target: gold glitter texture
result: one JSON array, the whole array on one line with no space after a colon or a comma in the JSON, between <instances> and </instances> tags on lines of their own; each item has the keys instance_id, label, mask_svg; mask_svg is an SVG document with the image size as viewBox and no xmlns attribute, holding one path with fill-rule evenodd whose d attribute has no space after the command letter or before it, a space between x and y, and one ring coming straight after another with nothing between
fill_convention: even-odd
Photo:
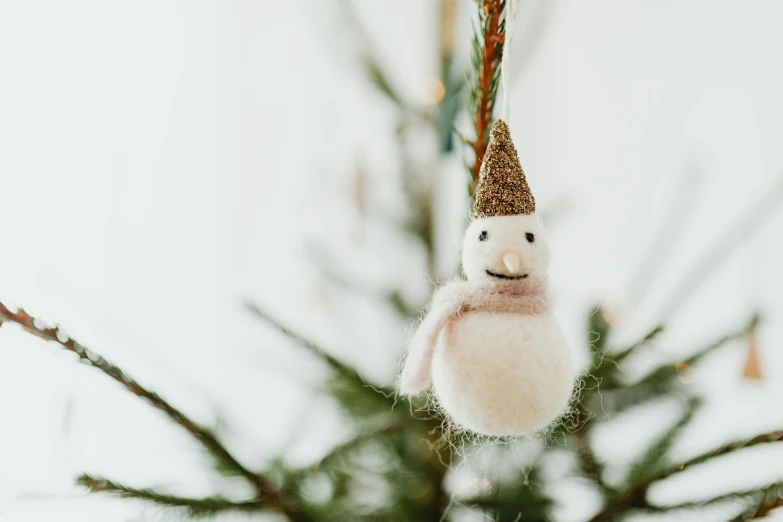
<instances>
[{"instance_id":1,"label":"gold glitter texture","mask_svg":"<svg viewBox=\"0 0 783 522\"><path fill-rule=\"evenodd\" d=\"M528 185L515 148L513 144L507 124L499 119L492 127L488 147L482 162L474 207L474 218L526 214L533 214L535 210L535 200Z\"/></svg>"}]
</instances>

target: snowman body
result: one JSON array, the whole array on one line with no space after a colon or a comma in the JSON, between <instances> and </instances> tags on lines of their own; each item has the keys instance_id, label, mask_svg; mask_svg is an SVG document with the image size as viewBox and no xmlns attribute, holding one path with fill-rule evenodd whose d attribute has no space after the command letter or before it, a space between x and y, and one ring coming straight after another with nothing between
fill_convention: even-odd
<instances>
[{"instance_id":1,"label":"snowman body","mask_svg":"<svg viewBox=\"0 0 783 522\"><path fill-rule=\"evenodd\" d=\"M439 404L458 428L490 436L520 436L541 430L563 415L567 408L573 389L575 374L569 347L549 304L547 272L549 253L544 227L535 215L515 215L474 219L466 231L463 246L463 270L468 280L448 283L438 291L412 342L400 379L400 391L409 395L420 393L432 385ZM521 299L514 304L505 297L514 293Z\"/></svg>"},{"instance_id":2,"label":"snowman body","mask_svg":"<svg viewBox=\"0 0 783 522\"><path fill-rule=\"evenodd\" d=\"M549 304L548 278L549 252L545 229L535 213L535 201L519 161L507 124L499 120L493 125L487 150L483 159L472 220L465 232L462 251L462 267L467 281L451 281L437 291L412 340L399 382L399 390L406 395L417 395L432 385L440 405L458 427L489 436L518 436L541 430L565 413L572 392L575 375L569 348Z\"/></svg>"},{"instance_id":3,"label":"snowman body","mask_svg":"<svg viewBox=\"0 0 783 522\"><path fill-rule=\"evenodd\" d=\"M432 381L439 403L459 426L475 432L493 436L519 435L540 430L559 417L566 408L572 392L574 371L568 347L555 317L549 313L538 315L525 315L510 313L469 312L442 331L434 351L432 365Z\"/></svg>"}]
</instances>

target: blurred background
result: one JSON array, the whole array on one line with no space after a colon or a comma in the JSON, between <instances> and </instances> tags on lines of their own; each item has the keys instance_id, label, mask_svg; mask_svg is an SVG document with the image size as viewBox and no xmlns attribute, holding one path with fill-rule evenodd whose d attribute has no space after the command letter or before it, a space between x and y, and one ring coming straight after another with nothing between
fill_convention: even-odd
<instances>
[{"instance_id":1,"label":"blurred background","mask_svg":"<svg viewBox=\"0 0 783 522\"><path fill-rule=\"evenodd\" d=\"M54 323L215 432L240 461L256 470L305 468L362 430L363 414L346 415L346 400L322 389L330 369L247 307L249 302L320 345L380 389L392 387L406 340L435 283L458 275L460 239L468 216L472 151L459 137L474 138L466 81L477 9L474 1L317 2L225 1L8 1L0 2L0 302ZM783 68L783 6L778 2L596 0L589 2L519 0L510 66L511 129L523 166L551 233L551 282L557 310L578 362L592 371L590 320L597 313L611 330L612 347L628 346L661 322L666 328L622 370L630 383L660 365L673 365L732 331L745 332L676 377L678 393L705 398L664 458L673 462L732 440L783 428L783 211ZM86 493L73 479L84 472L189 496L252 494L240 480L216 478L197 443L164 416L58 347L4 324L0 339L0 521L149 521L183 517L142 502ZM783 481L783 445L767 444L653 485L647 499L665 506ZM590 442L611 488L622 489L626 468L680 411L663 398L595 421ZM603 501L569 470L567 441L556 438L524 441L513 450L522 477L533 455L545 455L546 516L557 521L591 520ZM494 480L496 449L456 442L456 452L439 473L450 503L435 516L388 514L382 520L515 520L455 502L461 490ZM366 482L349 471L358 505L387 505L396 481ZM632 520L729 520L739 512L720 506L706 511L631 513ZM762 376L742 374L753 348ZM265 519L266 515L220 513L215 520ZM757 329L741 330L757 310L763 318ZM372 520L367 514L320 519Z\"/></svg>"}]
</instances>

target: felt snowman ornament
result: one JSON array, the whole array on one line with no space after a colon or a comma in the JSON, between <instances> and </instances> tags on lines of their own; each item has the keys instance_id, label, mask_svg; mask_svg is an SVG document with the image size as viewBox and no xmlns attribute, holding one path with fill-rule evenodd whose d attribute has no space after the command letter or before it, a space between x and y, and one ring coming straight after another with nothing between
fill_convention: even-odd
<instances>
[{"instance_id":1,"label":"felt snowman ornament","mask_svg":"<svg viewBox=\"0 0 783 522\"><path fill-rule=\"evenodd\" d=\"M501 120L493 126L480 174L472 220L465 233L462 252L463 271L468 279L449 282L437 291L412 340L399 383L400 391L409 396L425 391L432 384L439 404L460 428L491 436L517 436L541 430L561 416L568 406L574 383L574 368L564 336L549 306L547 274L549 258L545 230L535 211L535 202L522 169L506 123Z\"/></svg>"}]
</instances>

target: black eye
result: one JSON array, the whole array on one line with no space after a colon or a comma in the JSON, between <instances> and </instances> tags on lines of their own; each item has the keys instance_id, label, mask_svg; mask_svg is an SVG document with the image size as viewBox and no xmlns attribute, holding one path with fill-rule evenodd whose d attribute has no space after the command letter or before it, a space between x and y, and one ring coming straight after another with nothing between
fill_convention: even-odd
<instances>
[{"instance_id":1,"label":"black eye","mask_svg":"<svg viewBox=\"0 0 783 522\"><path fill-rule=\"evenodd\" d=\"M479 241L486 241L489 237L488 232L485 230L481 232L479 236Z\"/></svg>"},{"instance_id":2,"label":"black eye","mask_svg":"<svg viewBox=\"0 0 783 522\"><path fill-rule=\"evenodd\" d=\"M533 243L535 239L535 237L533 233L527 232L525 236L526 236L526 238L529 243Z\"/></svg>"}]
</instances>

